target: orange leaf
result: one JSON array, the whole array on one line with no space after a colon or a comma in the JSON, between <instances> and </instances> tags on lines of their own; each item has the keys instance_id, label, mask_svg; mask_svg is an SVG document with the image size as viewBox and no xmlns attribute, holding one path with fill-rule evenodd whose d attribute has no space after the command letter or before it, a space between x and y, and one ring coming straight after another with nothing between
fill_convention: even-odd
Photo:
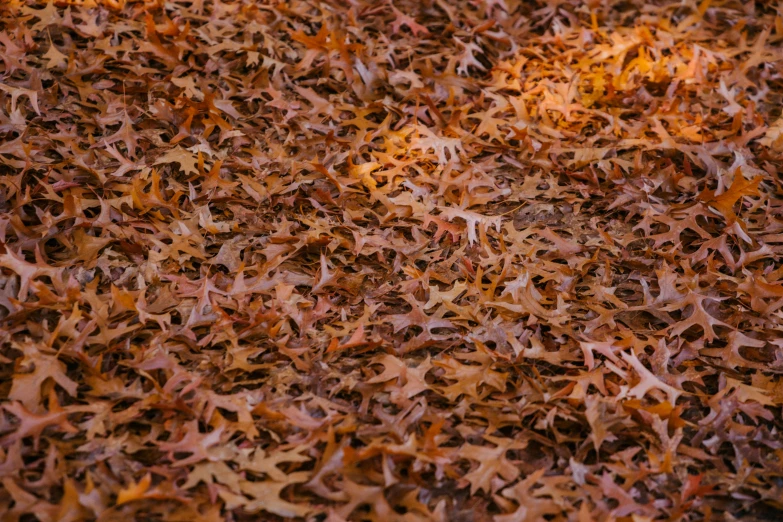
<instances>
[{"instance_id":1,"label":"orange leaf","mask_svg":"<svg viewBox=\"0 0 783 522\"><path fill-rule=\"evenodd\" d=\"M759 196L758 187L762 179L760 175L750 180L745 179L738 168L734 180L728 190L716 197L713 190L705 190L699 197L699 199L722 214L730 224L734 222L737 217L733 210L736 203L744 196Z\"/></svg>"},{"instance_id":2,"label":"orange leaf","mask_svg":"<svg viewBox=\"0 0 783 522\"><path fill-rule=\"evenodd\" d=\"M150 473L147 473L139 482L121 490L118 494L117 501L117 505L121 505L132 501L144 498L145 493L148 491L151 485L152 478Z\"/></svg>"}]
</instances>

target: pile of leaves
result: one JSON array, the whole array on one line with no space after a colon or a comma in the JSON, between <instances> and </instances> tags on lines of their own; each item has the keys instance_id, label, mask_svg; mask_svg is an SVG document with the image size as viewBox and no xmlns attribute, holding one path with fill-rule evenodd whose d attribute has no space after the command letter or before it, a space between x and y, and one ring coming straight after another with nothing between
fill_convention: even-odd
<instances>
[{"instance_id":1,"label":"pile of leaves","mask_svg":"<svg viewBox=\"0 0 783 522\"><path fill-rule=\"evenodd\" d=\"M783 186L783 10L773 3L732 0L305 0L29 1L0 2L0 514L3 521L139 520L524 521L770 520L783 516Z\"/></svg>"}]
</instances>

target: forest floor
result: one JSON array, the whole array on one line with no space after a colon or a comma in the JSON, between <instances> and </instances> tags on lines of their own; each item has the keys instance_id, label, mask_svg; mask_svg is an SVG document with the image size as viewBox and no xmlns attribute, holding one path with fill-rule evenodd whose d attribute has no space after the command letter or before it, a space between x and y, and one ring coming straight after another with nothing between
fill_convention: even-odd
<instances>
[{"instance_id":1,"label":"forest floor","mask_svg":"<svg viewBox=\"0 0 783 522\"><path fill-rule=\"evenodd\" d=\"M416 522L779 520L783 517L783 117L783 11L771 2L728 0L531 0L49 1L0 1L0 520L17 522L151 520L199 522L269 520Z\"/></svg>"}]
</instances>

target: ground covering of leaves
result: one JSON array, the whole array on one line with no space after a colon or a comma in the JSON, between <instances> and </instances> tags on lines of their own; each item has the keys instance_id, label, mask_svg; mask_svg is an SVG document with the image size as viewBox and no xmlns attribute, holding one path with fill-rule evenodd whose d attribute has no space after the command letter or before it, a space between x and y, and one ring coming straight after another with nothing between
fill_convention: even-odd
<instances>
[{"instance_id":1,"label":"ground covering of leaves","mask_svg":"<svg viewBox=\"0 0 783 522\"><path fill-rule=\"evenodd\" d=\"M779 173L783 167L783 11L772 2L702 1L353 0L104 2L4 2L0 8L0 508L3 521L153 520L514 521L779 520L783 511L783 334L783 189Z\"/></svg>"}]
</instances>

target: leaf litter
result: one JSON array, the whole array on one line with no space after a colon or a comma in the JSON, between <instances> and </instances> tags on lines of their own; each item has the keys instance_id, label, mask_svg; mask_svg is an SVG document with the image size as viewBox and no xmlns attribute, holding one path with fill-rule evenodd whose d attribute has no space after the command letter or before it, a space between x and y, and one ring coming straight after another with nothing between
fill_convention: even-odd
<instances>
[{"instance_id":1,"label":"leaf litter","mask_svg":"<svg viewBox=\"0 0 783 522\"><path fill-rule=\"evenodd\" d=\"M782 76L783 12L771 2L570 0L372 1L71 0L42 2L6 0L0 7L0 508L7 521L155 520L512 521L774 520L782 516L783 295Z\"/></svg>"}]
</instances>

